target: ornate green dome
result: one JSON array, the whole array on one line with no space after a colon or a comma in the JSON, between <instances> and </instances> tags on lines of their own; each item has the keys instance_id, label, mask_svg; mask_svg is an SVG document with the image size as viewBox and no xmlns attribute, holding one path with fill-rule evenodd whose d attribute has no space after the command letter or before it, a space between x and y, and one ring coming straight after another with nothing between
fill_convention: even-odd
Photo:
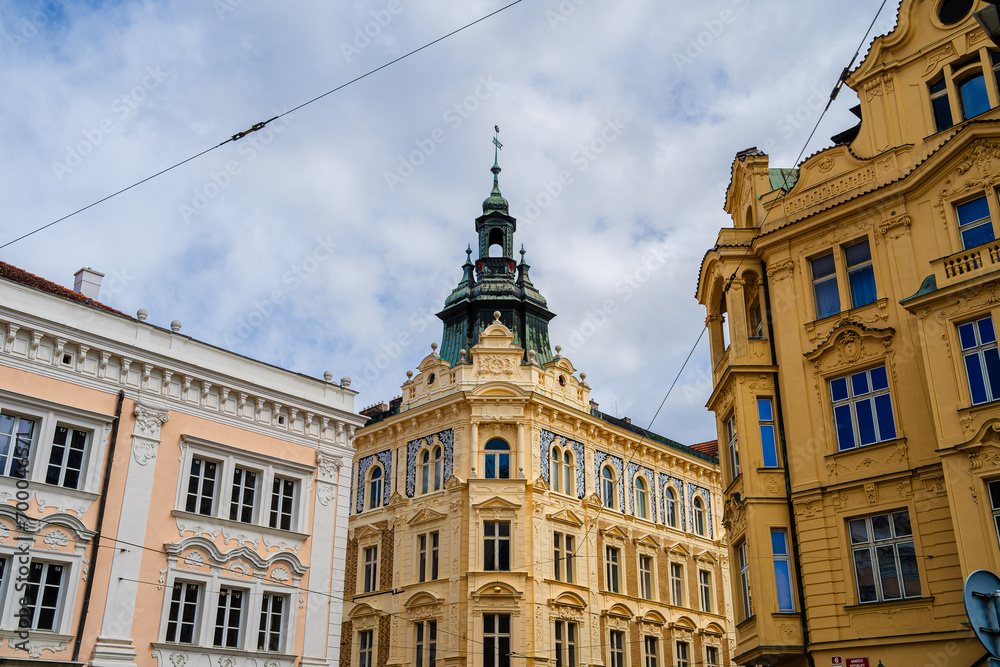
<instances>
[{"instance_id":1,"label":"ornate green dome","mask_svg":"<svg viewBox=\"0 0 1000 667\"><path fill-rule=\"evenodd\" d=\"M491 170L494 175L493 187L490 195L483 203L483 214L486 215L492 212L499 212L509 216L509 206L508 202L501 194L498 183L498 174L502 171L496 161Z\"/></svg>"}]
</instances>

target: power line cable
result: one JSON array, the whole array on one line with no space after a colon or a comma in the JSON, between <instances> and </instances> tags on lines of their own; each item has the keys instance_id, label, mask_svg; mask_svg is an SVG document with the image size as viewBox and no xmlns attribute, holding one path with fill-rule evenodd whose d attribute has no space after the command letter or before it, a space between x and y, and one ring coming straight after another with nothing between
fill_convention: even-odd
<instances>
[{"instance_id":1,"label":"power line cable","mask_svg":"<svg viewBox=\"0 0 1000 667\"><path fill-rule=\"evenodd\" d=\"M229 143L238 141L251 133L259 131L274 121L301 109L372 75L500 13L524 1L514 0L508 4L437 38L390 61L289 109L267 120L256 123L248 129L237 133L219 143L102 198L1 245L0 250L51 227L72 217L196 159Z\"/></svg>"}]
</instances>

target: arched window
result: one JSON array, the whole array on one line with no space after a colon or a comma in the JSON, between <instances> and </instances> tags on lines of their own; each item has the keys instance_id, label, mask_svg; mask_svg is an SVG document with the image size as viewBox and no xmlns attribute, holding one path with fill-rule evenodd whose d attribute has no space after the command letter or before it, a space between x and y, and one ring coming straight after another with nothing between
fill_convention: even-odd
<instances>
[{"instance_id":1,"label":"arched window","mask_svg":"<svg viewBox=\"0 0 1000 667\"><path fill-rule=\"evenodd\" d=\"M433 450L425 449L421 455L420 472L421 476L420 483L421 495L434 491L440 490L442 482L441 477L442 454L441 447L437 446Z\"/></svg>"},{"instance_id":2,"label":"arched window","mask_svg":"<svg viewBox=\"0 0 1000 667\"><path fill-rule=\"evenodd\" d=\"M570 447L564 448L554 445L550 451L550 486L553 491L569 495L574 495L575 489L575 466L574 457Z\"/></svg>"},{"instance_id":3,"label":"arched window","mask_svg":"<svg viewBox=\"0 0 1000 667\"><path fill-rule=\"evenodd\" d=\"M602 492L604 507L610 509L614 510L616 506L616 485L615 474L610 465L605 465L602 469Z\"/></svg>"},{"instance_id":4,"label":"arched window","mask_svg":"<svg viewBox=\"0 0 1000 667\"><path fill-rule=\"evenodd\" d=\"M434 478L434 491L438 490L442 488L442 448L438 446L433 450Z\"/></svg>"},{"instance_id":5,"label":"arched window","mask_svg":"<svg viewBox=\"0 0 1000 667\"><path fill-rule=\"evenodd\" d=\"M647 519L649 515L648 508L648 501L647 486L645 480L641 477L636 477L634 487L635 512L637 517Z\"/></svg>"},{"instance_id":6,"label":"arched window","mask_svg":"<svg viewBox=\"0 0 1000 667\"><path fill-rule=\"evenodd\" d=\"M485 478L490 479L510 479L510 446L503 440L495 438L487 442L485 449Z\"/></svg>"},{"instance_id":7,"label":"arched window","mask_svg":"<svg viewBox=\"0 0 1000 667\"><path fill-rule=\"evenodd\" d=\"M553 491L561 493L563 491L562 486L563 475L562 472L562 463L561 450L556 446L552 446L550 454L550 472L551 488Z\"/></svg>"},{"instance_id":8,"label":"arched window","mask_svg":"<svg viewBox=\"0 0 1000 667\"><path fill-rule=\"evenodd\" d=\"M382 502L382 494L383 477L382 467L375 465L369 475L368 490L368 509L375 509L381 506Z\"/></svg>"},{"instance_id":9,"label":"arched window","mask_svg":"<svg viewBox=\"0 0 1000 667\"><path fill-rule=\"evenodd\" d=\"M430 450L424 450L421 459L421 494L425 494L429 492L429 488L431 473L431 469Z\"/></svg>"},{"instance_id":10,"label":"arched window","mask_svg":"<svg viewBox=\"0 0 1000 667\"><path fill-rule=\"evenodd\" d=\"M564 492L566 495L574 495L575 487L575 469L573 456L568 447L563 453Z\"/></svg>"},{"instance_id":11,"label":"arched window","mask_svg":"<svg viewBox=\"0 0 1000 667\"><path fill-rule=\"evenodd\" d=\"M693 516L694 530L696 534L704 536L706 533L706 516L704 503L700 497L695 497L693 501Z\"/></svg>"},{"instance_id":12,"label":"arched window","mask_svg":"<svg viewBox=\"0 0 1000 667\"><path fill-rule=\"evenodd\" d=\"M672 488L667 488L665 492L665 517L667 525L674 528L678 528L677 502L675 493Z\"/></svg>"}]
</instances>

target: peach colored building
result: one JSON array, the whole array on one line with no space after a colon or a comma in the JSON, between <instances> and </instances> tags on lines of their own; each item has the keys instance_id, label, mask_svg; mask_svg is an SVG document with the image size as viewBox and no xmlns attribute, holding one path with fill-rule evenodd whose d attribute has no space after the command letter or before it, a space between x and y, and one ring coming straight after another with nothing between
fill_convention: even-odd
<instances>
[{"instance_id":1,"label":"peach colored building","mask_svg":"<svg viewBox=\"0 0 1000 667\"><path fill-rule=\"evenodd\" d=\"M101 274L82 269L75 292L0 262L0 659L7 663L71 662L109 667L128 664L165 667L274 667L338 665L353 434L364 419L353 413L355 392L342 385L306 377L222 350L183 334L146 323L144 310L134 319L97 302Z\"/></svg>"}]
</instances>

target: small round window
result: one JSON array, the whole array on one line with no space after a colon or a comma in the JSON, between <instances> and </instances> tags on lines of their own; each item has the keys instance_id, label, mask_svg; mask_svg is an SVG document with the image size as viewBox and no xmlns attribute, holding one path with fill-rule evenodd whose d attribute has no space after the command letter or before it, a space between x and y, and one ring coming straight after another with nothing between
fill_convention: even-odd
<instances>
[{"instance_id":1,"label":"small round window","mask_svg":"<svg viewBox=\"0 0 1000 667\"><path fill-rule=\"evenodd\" d=\"M561 375L558 377L558 381L561 386L565 386L566 384L566 380L565 376Z\"/></svg>"},{"instance_id":2,"label":"small round window","mask_svg":"<svg viewBox=\"0 0 1000 667\"><path fill-rule=\"evenodd\" d=\"M938 7L938 18L942 24L949 26L958 23L968 15L972 8L975 0L943 0Z\"/></svg>"},{"instance_id":3,"label":"small round window","mask_svg":"<svg viewBox=\"0 0 1000 667\"><path fill-rule=\"evenodd\" d=\"M428 385L432 385L434 382L436 378L434 373L430 373L428 377L427 382Z\"/></svg>"}]
</instances>

